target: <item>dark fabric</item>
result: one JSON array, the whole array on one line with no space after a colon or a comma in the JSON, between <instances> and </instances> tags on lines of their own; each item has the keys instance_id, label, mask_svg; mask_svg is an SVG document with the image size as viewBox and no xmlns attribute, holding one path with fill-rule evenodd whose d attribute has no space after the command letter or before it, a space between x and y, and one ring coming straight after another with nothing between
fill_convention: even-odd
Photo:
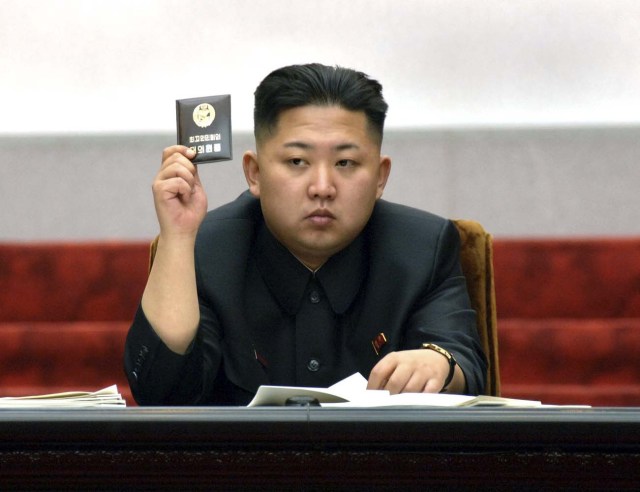
<instances>
[{"instance_id":1,"label":"dark fabric","mask_svg":"<svg viewBox=\"0 0 640 492\"><path fill-rule=\"evenodd\" d=\"M140 404L246 404L261 384L327 386L357 371L366 377L380 358L392 351L417 348L424 342L434 342L452 352L466 375L469 394L483 392L487 364L478 337L475 312L471 308L459 260L460 250L458 231L452 222L429 213L379 200L365 230L353 244L328 260L314 276L279 244L264 227L259 202L246 192L235 201L208 214L199 231L195 253L201 313L201 322L192 349L185 357L171 353L159 339L140 310L129 332L125 357L125 366L134 396ZM389 340L377 355L371 343L381 331Z\"/></svg>"}]
</instances>

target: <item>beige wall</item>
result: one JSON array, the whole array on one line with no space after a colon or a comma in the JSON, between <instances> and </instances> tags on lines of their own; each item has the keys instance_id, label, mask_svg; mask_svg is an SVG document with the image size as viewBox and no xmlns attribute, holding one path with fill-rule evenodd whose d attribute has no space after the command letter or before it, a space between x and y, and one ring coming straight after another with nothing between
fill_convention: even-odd
<instances>
[{"instance_id":1,"label":"beige wall","mask_svg":"<svg viewBox=\"0 0 640 492\"><path fill-rule=\"evenodd\" d=\"M385 136L384 151L393 157L393 167L385 198L432 211L445 216L473 218L480 221L497 236L640 235L640 127L608 128L505 129L405 131L389 130ZM0 168L0 240L39 240L148 239L157 233L150 186L159 164L161 149L175 140L172 133L149 135L112 135L0 137L0 146L5 163ZM201 165L201 175L209 196L210 208L232 199L246 188L240 165L242 152L253 147L251 135L237 132L234 136L234 159L230 162Z\"/></svg>"}]
</instances>

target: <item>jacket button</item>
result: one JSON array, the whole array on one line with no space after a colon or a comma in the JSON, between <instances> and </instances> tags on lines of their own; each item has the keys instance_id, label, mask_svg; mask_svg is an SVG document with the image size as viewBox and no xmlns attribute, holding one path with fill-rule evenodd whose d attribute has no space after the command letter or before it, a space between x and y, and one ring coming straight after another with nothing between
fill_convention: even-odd
<instances>
[{"instance_id":1,"label":"jacket button","mask_svg":"<svg viewBox=\"0 0 640 492\"><path fill-rule=\"evenodd\" d=\"M318 291L314 290L312 292L311 290L310 296L309 298L311 302L315 304L320 302L320 295Z\"/></svg>"},{"instance_id":2,"label":"jacket button","mask_svg":"<svg viewBox=\"0 0 640 492\"><path fill-rule=\"evenodd\" d=\"M308 362L307 367L309 371L314 372L318 371L320 367L320 362L316 359L310 359Z\"/></svg>"}]
</instances>

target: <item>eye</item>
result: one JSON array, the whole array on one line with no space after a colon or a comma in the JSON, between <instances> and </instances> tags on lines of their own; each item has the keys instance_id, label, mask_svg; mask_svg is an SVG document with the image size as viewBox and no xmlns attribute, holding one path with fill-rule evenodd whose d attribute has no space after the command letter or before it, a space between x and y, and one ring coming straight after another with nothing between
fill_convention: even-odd
<instances>
[{"instance_id":1,"label":"eye","mask_svg":"<svg viewBox=\"0 0 640 492\"><path fill-rule=\"evenodd\" d=\"M288 160L288 162L289 164L295 167L299 167L305 164L305 162L303 159L299 158L292 158Z\"/></svg>"},{"instance_id":2,"label":"eye","mask_svg":"<svg viewBox=\"0 0 640 492\"><path fill-rule=\"evenodd\" d=\"M356 164L355 161L348 159L341 159L343 160L339 160L336 164L336 167L344 168L348 167L352 167Z\"/></svg>"}]
</instances>

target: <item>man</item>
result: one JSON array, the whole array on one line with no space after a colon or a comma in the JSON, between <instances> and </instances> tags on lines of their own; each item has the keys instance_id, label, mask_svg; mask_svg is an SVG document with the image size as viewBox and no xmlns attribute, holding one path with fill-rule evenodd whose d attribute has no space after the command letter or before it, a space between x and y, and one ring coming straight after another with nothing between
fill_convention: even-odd
<instances>
[{"instance_id":1,"label":"man","mask_svg":"<svg viewBox=\"0 0 640 492\"><path fill-rule=\"evenodd\" d=\"M246 405L261 384L326 387L358 371L368 378L368 388L402 392L448 392L477 394L483 391L486 366L459 261L459 238L452 222L425 212L380 200L390 172L391 160L380 153L387 107L380 84L361 73L347 69L313 64L285 67L269 74L256 89L254 119L256 151L243 154L243 166L249 190L233 202L207 214L207 200L190 149L176 145L164 150L162 166L152 186L160 230L157 252L140 305L126 342L125 367L135 399L141 404Z\"/></svg>"}]
</instances>

